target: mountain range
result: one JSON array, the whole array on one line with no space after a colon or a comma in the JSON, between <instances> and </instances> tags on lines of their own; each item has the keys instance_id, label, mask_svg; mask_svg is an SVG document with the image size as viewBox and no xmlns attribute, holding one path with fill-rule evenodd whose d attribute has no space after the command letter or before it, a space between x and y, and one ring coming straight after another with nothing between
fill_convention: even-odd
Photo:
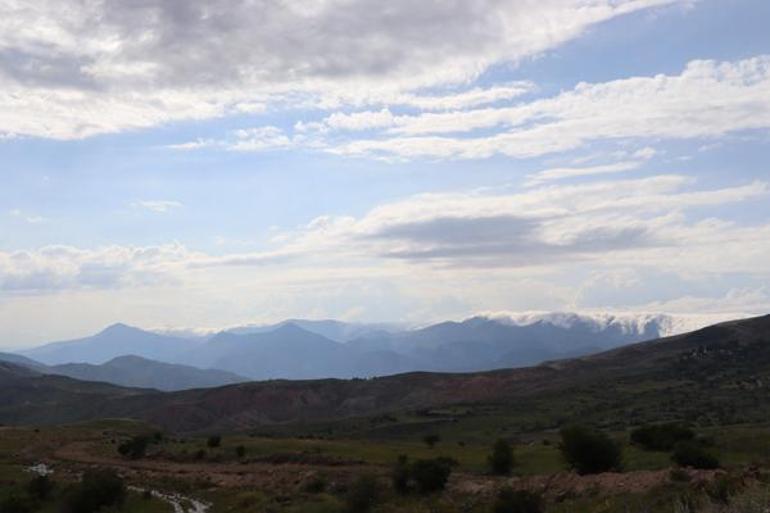
<instances>
[{"instance_id":1,"label":"mountain range","mask_svg":"<svg viewBox=\"0 0 770 513\"><path fill-rule=\"evenodd\" d=\"M414 371L469 372L533 365L548 360L588 354L666 335L682 325L680 318L664 315L584 315L563 313L513 315L477 316L459 322L449 321L418 328L405 328L399 325L348 323L332 320L288 320L274 325L238 327L204 337L183 337L157 333L117 323L90 337L48 344L22 352L17 356L33 359L35 364L49 366L49 372L85 379L105 380L116 384L169 390L205 386L216 386L243 380L343 378L380 376ZM157 373L149 368L151 361L184 366L172 372L168 366L161 373L176 377L165 381L152 378ZM224 372L194 375L192 367L202 370L214 369ZM145 359L131 362L114 360L129 355Z\"/></svg>"},{"instance_id":2,"label":"mountain range","mask_svg":"<svg viewBox=\"0 0 770 513\"><path fill-rule=\"evenodd\" d=\"M13 363L0 363L0 423L58 423L108 417L133 418L148 421L169 430L184 432L219 430L244 430L266 425L328 421L440 407L487 404L484 415L499 408L516 408L530 418L535 414L555 425L577 418L602 417L631 422L639 418L697 418L698 414L711 416L701 421L716 423L762 420L770 413L770 404L760 398L766 397L770 367L770 315L716 325L685 334L633 344L589 356L560 360L531 367L472 373L442 373L416 372L378 378L342 380L334 379L303 381L274 380L168 393L74 380L68 377L47 375Z\"/></svg>"}]
</instances>

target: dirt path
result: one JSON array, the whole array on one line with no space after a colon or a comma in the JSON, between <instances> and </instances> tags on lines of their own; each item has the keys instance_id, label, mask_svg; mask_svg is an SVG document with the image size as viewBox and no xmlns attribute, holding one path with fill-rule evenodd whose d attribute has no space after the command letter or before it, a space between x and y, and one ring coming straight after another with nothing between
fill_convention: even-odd
<instances>
[{"instance_id":1,"label":"dirt path","mask_svg":"<svg viewBox=\"0 0 770 513\"><path fill-rule=\"evenodd\" d=\"M149 492L152 496L172 506L174 513L206 513L210 508L210 504L179 494L171 494L160 492L156 490L147 489L133 486L128 486L129 490L141 493L145 493Z\"/></svg>"}]
</instances>

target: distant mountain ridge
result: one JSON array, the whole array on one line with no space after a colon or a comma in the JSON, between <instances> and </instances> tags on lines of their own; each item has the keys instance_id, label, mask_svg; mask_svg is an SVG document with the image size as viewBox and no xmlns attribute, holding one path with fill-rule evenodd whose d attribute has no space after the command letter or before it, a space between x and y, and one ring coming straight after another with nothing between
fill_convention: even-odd
<instances>
[{"instance_id":1,"label":"distant mountain ridge","mask_svg":"<svg viewBox=\"0 0 770 513\"><path fill-rule=\"evenodd\" d=\"M134 354L148 359L173 363L177 356L193 349L199 341L157 334L117 322L92 336L79 339L55 342L20 352L18 353L48 365L54 365L68 363L79 363L102 364L116 357Z\"/></svg>"},{"instance_id":2,"label":"distant mountain ridge","mask_svg":"<svg viewBox=\"0 0 770 513\"><path fill-rule=\"evenodd\" d=\"M532 367L472 373L438 373L418 372L371 379L295 381L281 380L236 384L212 389L165 393L77 381L59 376L45 376L10 363L0 363L0 422L48 424L109 417L137 418L173 431L187 432L244 430L267 425L338 420L452 405L516 405L525 409L542 407L547 401L552 415L549 422L563 422L577 419L562 417L561 403L581 403L589 392L593 398L587 410L576 409L581 418L591 414L596 419L624 419L631 411L657 419L677 419L705 413L717 415L722 423L765 421L770 411L766 377L770 371L770 315L707 327L691 333L629 345L590 356L550 362ZM667 398L661 402L661 391Z\"/></svg>"},{"instance_id":3,"label":"distant mountain ridge","mask_svg":"<svg viewBox=\"0 0 770 513\"><path fill-rule=\"evenodd\" d=\"M248 379L229 372L212 369L201 369L184 365L163 363L132 355L120 356L99 365L86 363L71 363L48 366L26 357L8 353L0 353L0 362L13 364L38 374L64 376L79 380L108 383L120 386L171 391L199 388L209 388L248 381Z\"/></svg>"},{"instance_id":4,"label":"distant mountain ridge","mask_svg":"<svg viewBox=\"0 0 770 513\"><path fill-rule=\"evenodd\" d=\"M592 314L531 312L515 314L484 314L461 321L448 321L420 328L404 329L394 324L347 323L333 320L288 320L272 325L233 328L211 336L187 338L156 333L120 324L113 325L91 337L49 344L22 352L22 355L49 365L78 364L101 365L118 357L132 355L154 361L222 371L254 380L283 378L300 379L371 377L414 371L471 372L532 365L548 360L584 355L676 333L682 326L706 322L707 318L688 319L662 314ZM147 386L149 376L142 382L114 379L113 383ZM88 367L80 367L80 372L87 372Z\"/></svg>"},{"instance_id":5,"label":"distant mountain ridge","mask_svg":"<svg viewBox=\"0 0 770 513\"><path fill-rule=\"evenodd\" d=\"M230 372L213 369L201 369L189 366L159 362L133 355L127 355L115 358L101 365L96 365L84 363L76 363L64 364L48 367L47 373L62 375L81 380L107 382L126 387L151 388L163 391L174 391L198 388L208 388L249 381L245 378Z\"/></svg>"}]
</instances>

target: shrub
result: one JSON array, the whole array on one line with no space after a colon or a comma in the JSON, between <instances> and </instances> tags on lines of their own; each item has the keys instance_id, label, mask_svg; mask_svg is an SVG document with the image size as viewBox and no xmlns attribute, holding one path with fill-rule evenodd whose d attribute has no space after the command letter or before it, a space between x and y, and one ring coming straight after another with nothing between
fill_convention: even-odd
<instances>
[{"instance_id":1,"label":"shrub","mask_svg":"<svg viewBox=\"0 0 770 513\"><path fill-rule=\"evenodd\" d=\"M410 479L414 481L415 486L418 492L423 493L429 493L442 490L444 489L451 473L454 461L447 458L440 457L438 458L416 460L410 467L409 471Z\"/></svg>"},{"instance_id":2,"label":"shrub","mask_svg":"<svg viewBox=\"0 0 770 513\"><path fill-rule=\"evenodd\" d=\"M437 434L428 434L423 437L423 441L429 448L433 448L440 440L440 436Z\"/></svg>"},{"instance_id":3,"label":"shrub","mask_svg":"<svg viewBox=\"0 0 770 513\"><path fill-rule=\"evenodd\" d=\"M235 451L237 458L241 459L245 456L246 452L246 450L245 446L241 445L240 445L235 448Z\"/></svg>"},{"instance_id":4,"label":"shrub","mask_svg":"<svg viewBox=\"0 0 770 513\"><path fill-rule=\"evenodd\" d=\"M526 490L521 490L515 491L509 488L503 488L498 493L492 508L493 513L541 513L543 510L543 502L541 496L533 492Z\"/></svg>"},{"instance_id":5,"label":"shrub","mask_svg":"<svg viewBox=\"0 0 770 513\"><path fill-rule=\"evenodd\" d=\"M314 474L304 483L303 490L307 493L316 494L321 493L325 491L327 487L327 481L324 475L318 474Z\"/></svg>"},{"instance_id":6,"label":"shrub","mask_svg":"<svg viewBox=\"0 0 770 513\"><path fill-rule=\"evenodd\" d=\"M213 435L208 437L207 442L207 446L210 448L216 448L220 446L221 444L221 436L219 435Z\"/></svg>"},{"instance_id":7,"label":"shrub","mask_svg":"<svg viewBox=\"0 0 770 513\"><path fill-rule=\"evenodd\" d=\"M677 464L684 467L688 466L698 469L714 469L719 468L720 464L717 458L703 447L694 441L684 441L675 445L672 456L672 460Z\"/></svg>"},{"instance_id":8,"label":"shrub","mask_svg":"<svg viewBox=\"0 0 770 513\"><path fill-rule=\"evenodd\" d=\"M488 458L488 462L491 472L496 475L507 475L510 473L515 461L513 451L511 446L505 439L498 439L493 446L492 451Z\"/></svg>"},{"instance_id":9,"label":"shrub","mask_svg":"<svg viewBox=\"0 0 770 513\"><path fill-rule=\"evenodd\" d=\"M28 494L33 498L39 500L44 500L50 497L54 487L54 484L47 475L40 475L35 477L28 483L27 490Z\"/></svg>"},{"instance_id":10,"label":"shrub","mask_svg":"<svg viewBox=\"0 0 770 513\"><path fill-rule=\"evenodd\" d=\"M145 436L135 436L129 440L120 444L117 450L123 456L132 459L139 459L145 456L147 447L149 445L150 439Z\"/></svg>"},{"instance_id":11,"label":"shrub","mask_svg":"<svg viewBox=\"0 0 770 513\"><path fill-rule=\"evenodd\" d=\"M375 477L370 475L361 475L352 483L346 495L345 500L346 511L349 513L366 513L373 507L377 500L379 492L377 482Z\"/></svg>"},{"instance_id":12,"label":"shrub","mask_svg":"<svg viewBox=\"0 0 770 513\"><path fill-rule=\"evenodd\" d=\"M677 443L683 441L695 439L695 433L688 427L679 423L668 423L666 424L650 425L642 426L631 431L630 437L631 442L647 450L658 451L671 451Z\"/></svg>"},{"instance_id":13,"label":"shrub","mask_svg":"<svg viewBox=\"0 0 770 513\"><path fill-rule=\"evenodd\" d=\"M399 455L392 471L392 484L396 492L403 494L409 492L410 480L410 468L407 455Z\"/></svg>"},{"instance_id":14,"label":"shrub","mask_svg":"<svg viewBox=\"0 0 770 513\"><path fill-rule=\"evenodd\" d=\"M206 450L202 449L200 449L195 452L193 456L195 460L202 460L206 458L207 454Z\"/></svg>"},{"instance_id":15,"label":"shrub","mask_svg":"<svg viewBox=\"0 0 770 513\"><path fill-rule=\"evenodd\" d=\"M572 426L561 429L561 442L559 447L566 462L576 471L580 474L592 474L621 469L621 447L607 435L600 431L578 426Z\"/></svg>"},{"instance_id":16,"label":"shrub","mask_svg":"<svg viewBox=\"0 0 770 513\"><path fill-rule=\"evenodd\" d=\"M64 498L62 509L63 513L93 513L104 507L122 504L126 494L126 489L123 480L112 470L91 470L84 473L80 484L70 489Z\"/></svg>"}]
</instances>

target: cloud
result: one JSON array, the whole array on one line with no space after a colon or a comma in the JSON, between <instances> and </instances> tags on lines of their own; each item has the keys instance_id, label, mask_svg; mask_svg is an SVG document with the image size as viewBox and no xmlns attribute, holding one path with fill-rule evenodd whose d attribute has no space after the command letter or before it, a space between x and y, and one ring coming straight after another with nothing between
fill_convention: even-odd
<instances>
[{"instance_id":1,"label":"cloud","mask_svg":"<svg viewBox=\"0 0 770 513\"><path fill-rule=\"evenodd\" d=\"M173 209L180 208L183 206L181 202L169 200L139 200L132 203L135 208L140 208L159 213L166 213Z\"/></svg>"},{"instance_id":2,"label":"cloud","mask_svg":"<svg viewBox=\"0 0 770 513\"><path fill-rule=\"evenodd\" d=\"M686 5L690 0L594 0L577 3L570 0L472 0L460 2L394 0L386 3L370 0L286 0L206 0L198 2L170 2L165 0L89 2L41 0L32 6L21 0L5 1L0 28L0 133L67 139L153 126L173 121L203 119L237 113L261 111L281 103L318 105L327 108L343 105L366 105L394 101L431 111L480 105L515 96L523 89L517 84L479 91L473 89L449 99L419 93L428 89L469 83L494 64L515 63L577 38L593 25L636 11L674 4Z\"/></svg>"},{"instance_id":3,"label":"cloud","mask_svg":"<svg viewBox=\"0 0 770 513\"><path fill-rule=\"evenodd\" d=\"M19 209L13 209L9 211L9 215L12 217L23 220L25 222L31 224L38 224L47 222L49 220L47 218L39 215L34 215L28 214Z\"/></svg>"},{"instance_id":4,"label":"cloud","mask_svg":"<svg viewBox=\"0 0 770 513\"><path fill-rule=\"evenodd\" d=\"M528 176L525 186L535 186L550 181L571 178L622 172L638 168L642 163L638 161L626 161L594 166L584 167L568 167L547 169Z\"/></svg>"},{"instance_id":5,"label":"cloud","mask_svg":"<svg viewBox=\"0 0 770 513\"><path fill-rule=\"evenodd\" d=\"M136 289L192 282L197 290L230 289L245 280L263 285L265 294L277 287L300 291L310 283L318 285L357 280L394 280L403 286L414 281L416 289L436 287L436 281L451 279L459 285L513 275L541 278L538 284L552 283L543 277L552 276L554 294L568 296L570 285L554 286L601 270L603 278L616 287L639 287L637 270L642 266L685 278L691 282L739 273L760 281L770 279L770 224L739 225L730 220L708 216L713 207L766 199L770 192L770 185L760 181L717 188L700 188L694 179L678 175L658 175L644 178L542 186L511 193L490 189L422 194L380 205L359 216L319 216L296 230L276 234L267 247L253 252L212 254L175 244L143 247L121 246L90 248L47 246L33 251L0 252L0 292L7 294L44 294L66 290Z\"/></svg>"},{"instance_id":6,"label":"cloud","mask_svg":"<svg viewBox=\"0 0 770 513\"><path fill-rule=\"evenodd\" d=\"M260 127L244 128L230 131L227 138L221 139L198 139L183 143L168 145L167 148L185 151L192 151L207 148L216 148L224 150L244 152L259 152L285 149L302 146L309 147L313 146L310 139L301 135L291 138L280 128L273 126L262 126Z\"/></svg>"},{"instance_id":7,"label":"cloud","mask_svg":"<svg viewBox=\"0 0 770 513\"><path fill-rule=\"evenodd\" d=\"M65 290L84 289L108 289L140 286L170 282L174 280L172 270L182 262L192 258L193 254L177 243L159 246L143 247L130 247L115 245L92 249L87 249L58 245L46 246L33 251L0 252L0 292L43 294Z\"/></svg>"},{"instance_id":8,"label":"cloud","mask_svg":"<svg viewBox=\"0 0 770 513\"><path fill-rule=\"evenodd\" d=\"M738 203L768 196L770 188L765 182L757 182L718 189L698 190L693 179L677 175L658 175L650 178L534 188L520 193L481 192L425 194L378 206L360 218L322 216L308 224L306 228L280 237L285 249L298 254L334 254L344 258L374 258L434 266L472 269L499 268L542 268L559 269L579 262L600 264L619 263L634 267L641 260L685 272L694 268L709 272L741 271L746 272L770 271L760 254L769 247L762 237L770 231L770 226L740 227L730 222L711 218L689 218L685 213L700 207ZM686 262L678 255L686 249L689 255Z\"/></svg>"},{"instance_id":9,"label":"cloud","mask_svg":"<svg viewBox=\"0 0 770 513\"><path fill-rule=\"evenodd\" d=\"M638 160L623 161L606 164L582 167L565 167L546 169L527 176L527 180L524 185L527 187L531 187L543 184L550 181L588 176L612 174L636 169L642 165L645 161L650 159L656 155L656 149L649 147L645 147L633 152L629 156ZM624 151L621 155L625 156L629 153Z\"/></svg>"},{"instance_id":10,"label":"cloud","mask_svg":"<svg viewBox=\"0 0 770 513\"><path fill-rule=\"evenodd\" d=\"M681 74L670 76L634 77L597 84L580 83L573 89L555 96L516 105L437 113L425 113L395 118L393 124L377 138L351 140L328 150L342 155L393 155L406 158L483 158L498 154L514 157L532 157L575 149L591 141L606 140L665 138L677 139L710 138L741 130L770 128L770 56L759 56L735 62L691 61ZM475 133L480 130L492 132L481 136Z\"/></svg>"}]
</instances>

